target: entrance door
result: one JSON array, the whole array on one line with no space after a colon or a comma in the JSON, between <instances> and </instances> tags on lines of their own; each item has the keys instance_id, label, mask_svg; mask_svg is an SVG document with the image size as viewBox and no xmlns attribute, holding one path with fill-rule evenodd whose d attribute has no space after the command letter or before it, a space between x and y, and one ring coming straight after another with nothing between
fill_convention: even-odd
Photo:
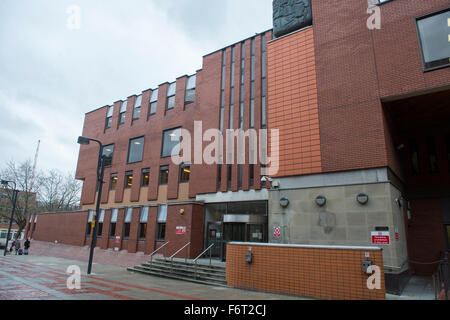
<instances>
[{"instance_id":1,"label":"entrance door","mask_svg":"<svg viewBox=\"0 0 450 320\"><path fill-rule=\"evenodd\" d=\"M226 244L229 242L245 242L246 240L246 224L244 223L224 223L223 241L222 250L222 261L225 261L226 257Z\"/></svg>"},{"instance_id":2,"label":"entrance door","mask_svg":"<svg viewBox=\"0 0 450 320\"><path fill-rule=\"evenodd\" d=\"M208 223L207 232L207 247L208 247L213 244L214 244L214 246L211 250L211 255L214 257L221 257L222 252L221 251L223 239L222 236L222 224L220 223L216 223L210 222Z\"/></svg>"}]
</instances>

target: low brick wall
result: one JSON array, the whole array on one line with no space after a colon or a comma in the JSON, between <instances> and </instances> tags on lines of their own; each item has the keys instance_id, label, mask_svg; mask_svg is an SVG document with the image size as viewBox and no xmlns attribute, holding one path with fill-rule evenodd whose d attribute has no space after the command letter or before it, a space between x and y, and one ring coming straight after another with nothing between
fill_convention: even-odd
<instances>
[{"instance_id":1,"label":"low brick wall","mask_svg":"<svg viewBox=\"0 0 450 320\"><path fill-rule=\"evenodd\" d=\"M246 243L228 243L226 253L226 277L228 285L235 288L293 295L323 299L344 300L370 300L374 299L381 300L385 299L385 283L383 265L382 250L378 248L364 247L349 247L286 245ZM362 260L372 260L375 265L380 267L381 289L370 290L367 286L368 275L362 271ZM246 262L246 255L250 247L253 254L253 260L250 264ZM370 258L365 258L368 252Z\"/></svg>"}]
</instances>

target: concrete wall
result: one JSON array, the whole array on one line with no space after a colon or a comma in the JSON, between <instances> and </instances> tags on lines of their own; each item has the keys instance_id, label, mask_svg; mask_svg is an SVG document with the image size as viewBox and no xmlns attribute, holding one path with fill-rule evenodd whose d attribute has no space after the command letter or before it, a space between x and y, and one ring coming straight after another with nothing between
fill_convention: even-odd
<instances>
[{"instance_id":1,"label":"concrete wall","mask_svg":"<svg viewBox=\"0 0 450 320\"><path fill-rule=\"evenodd\" d=\"M389 227L391 244L383 247L383 258L387 271L396 273L407 268L404 263L407 259L406 237L402 210L394 201L402 194L390 182L381 182L379 183L320 187L274 191L270 191L269 212L269 242L279 243L329 245L372 246L371 233L377 227ZM356 198L359 193L366 193L369 197L369 201L366 205L362 205L357 202ZM320 195L326 196L327 200L325 207L319 207L315 202L315 198ZM278 201L281 197L287 197L290 201L290 206L283 210ZM278 238L273 236L273 226L280 226L282 230L282 236ZM396 229L400 237L397 242L395 235Z\"/></svg>"}]
</instances>

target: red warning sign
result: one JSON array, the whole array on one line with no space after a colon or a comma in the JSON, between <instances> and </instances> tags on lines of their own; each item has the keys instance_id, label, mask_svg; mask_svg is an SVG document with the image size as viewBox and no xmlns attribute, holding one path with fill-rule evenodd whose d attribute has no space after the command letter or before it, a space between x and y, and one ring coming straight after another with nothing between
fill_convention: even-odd
<instances>
[{"instance_id":1,"label":"red warning sign","mask_svg":"<svg viewBox=\"0 0 450 320\"><path fill-rule=\"evenodd\" d=\"M373 232L371 233L372 243L374 245L390 245L390 233L388 232Z\"/></svg>"},{"instance_id":2,"label":"red warning sign","mask_svg":"<svg viewBox=\"0 0 450 320\"><path fill-rule=\"evenodd\" d=\"M275 226L274 229L273 235L276 239L277 238L281 237L281 227L277 226Z\"/></svg>"}]
</instances>

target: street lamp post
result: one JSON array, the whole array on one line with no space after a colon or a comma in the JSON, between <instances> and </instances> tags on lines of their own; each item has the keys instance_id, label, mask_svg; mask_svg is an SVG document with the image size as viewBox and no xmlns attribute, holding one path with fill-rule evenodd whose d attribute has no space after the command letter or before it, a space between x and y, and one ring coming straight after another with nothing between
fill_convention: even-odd
<instances>
[{"instance_id":1,"label":"street lamp post","mask_svg":"<svg viewBox=\"0 0 450 320\"><path fill-rule=\"evenodd\" d=\"M92 229L91 244L89 258L87 274L91 274L93 255L96 242L97 234L97 229L99 218L99 212L100 208L101 196L103 184L104 168L104 164L103 145L100 141L95 139L83 137L79 137L77 142L81 145L86 145L90 144L90 140L98 143L100 147L98 159L97 170L97 193L96 212L94 221L94 225Z\"/></svg>"},{"instance_id":2,"label":"street lamp post","mask_svg":"<svg viewBox=\"0 0 450 320\"><path fill-rule=\"evenodd\" d=\"M6 256L7 252L8 244L11 232L12 225L14 217L16 206L17 199L18 195L18 190L16 190L16 183L13 181L11 181L1 180L1 184L6 187L10 183L14 184L13 194L13 198L12 203L13 201L13 206L10 221L7 235L4 252L4 256Z\"/></svg>"}]
</instances>

